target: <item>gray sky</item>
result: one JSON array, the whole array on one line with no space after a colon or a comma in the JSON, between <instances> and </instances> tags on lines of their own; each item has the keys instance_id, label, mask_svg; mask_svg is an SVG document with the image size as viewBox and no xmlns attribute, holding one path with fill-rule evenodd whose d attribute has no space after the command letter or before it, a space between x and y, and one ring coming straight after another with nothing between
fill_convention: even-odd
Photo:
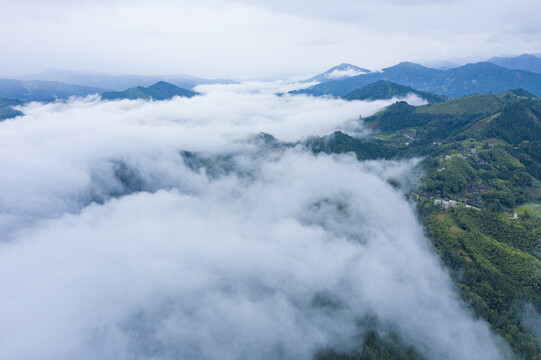
<instances>
[{"instance_id":1,"label":"gray sky","mask_svg":"<svg viewBox=\"0 0 541 360\"><path fill-rule=\"evenodd\" d=\"M537 17L541 12L541 2L534 0L434 0L413 0L408 2L393 0L275 1L253 0L228 1L206 0L107 1L29 0L0 0L2 11L0 15L0 46L3 54L0 58L0 74L5 75L36 71L49 67L98 72L154 74L184 73L207 77L241 77L307 75L322 71L338 63L347 62L371 69L381 68L404 60L415 61L442 59L460 62L485 59L491 56L541 51L541 26Z\"/></svg>"}]
</instances>

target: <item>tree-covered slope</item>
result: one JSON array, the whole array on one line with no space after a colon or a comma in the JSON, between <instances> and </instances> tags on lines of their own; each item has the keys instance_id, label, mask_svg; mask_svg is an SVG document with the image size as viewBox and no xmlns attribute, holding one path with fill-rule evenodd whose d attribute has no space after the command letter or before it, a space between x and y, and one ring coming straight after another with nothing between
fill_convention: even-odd
<instances>
[{"instance_id":1,"label":"tree-covered slope","mask_svg":"<svg viewBox=\"0 0 541 360\"><path fill-rule=\"evenodd\" d=\"M405 97L412 93L426 100L430 103L435 103L445 101L447 97L426 92L416 90L410 87L401 85L389 81L381 80L376 82L355 90L342 97L347 100L367 100L390 99L394 97Z\"/></svg>"},{"instance_id":2,"label":"tree-covered slope","mask_svg":"<svg viewBox=\"0 0 541 360\"><path fill-rule=\"evenodd\" d=\"M375 130L369 138L356 138L338 131L328 136L311 138L304 143L315 152L337 153L352 152L360 159L424 157L421 166L421 185L410 195L416 202L419 218L434 249L448 268L460 294L475 315L487 321L494 332L500 336L514 352L514 358L541 360L541 340L538 323L541 318L541 215L530 212L522 204L541 204L541 100L522 90L514 90L499 94L474 95L416 108L404 102L398 102L364 121ZM361 359L369 357L333 354L332 359ZM394 353L387 358L401 358Z\"/></svg>"},{"instance_id":3,"label":"tree-covered slope","mask_svg":"<svg viewBox=\"0 0 541 360\"><path fill-rule=\"evenodd\" d=\"M541 101L524 100L504 107L500 113L485 126L482 133L488 137L500 138L508 143L517 145L524 141L535 141L541 139Z\"/></svg>"},{"instance_id":4,"label":"tree-covered slope","mask_svg":"<svg viewBox=\"0 0 541 360\"><path fill-rule=\"evenodd\" d=\"M522 89L518 89L498 94L491 94L475 95L452 99L444 102L417 107L411 106L404 102L395 103L373 116L364 119L365 123L374 129L383 131L414 130L416 141L425 142L442 141L453 135L455 139L471 137L481 140L492 137L500 137L504 141L511 143L519 143L524 140L532 139L539 136L539 108L541 101Z\"/></svg>"}]
</instances>

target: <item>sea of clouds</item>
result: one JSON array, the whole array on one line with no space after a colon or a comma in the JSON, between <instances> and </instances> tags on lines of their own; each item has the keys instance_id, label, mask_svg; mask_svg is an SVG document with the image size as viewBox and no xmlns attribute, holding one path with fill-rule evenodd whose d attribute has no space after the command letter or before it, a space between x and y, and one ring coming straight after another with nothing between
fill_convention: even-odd
<instances>
[{"instance_id":1,"label":"sea of clouds","mask_svg":"<svg viewBox=\"0 0 541 360\"><path fill-rule=\"evenodd\" d=\"M94 97L47 104L32 103L23 108L24 116L0 122L0 359L310 359L321 349L334 348L344 352L358 347L363 331L376 321L380 335L393 333L428 359L503 359L501 346L484 321L474 319L461 302L448 276L430 247L403 192L389 185L388 179L406 182L419 160L358 162L353 154L316 155L302 145L302 140L313 135L328 135L338 128L365 134L358 116L368 116L397 99L367 102L275 94L284 84L241 84L199 87L203 95L158 102L136 101L103 102ZM420 105L423 100L410 96L409 103ZM277 141L267 141L261 132L273 135Z\"/></svg>"}]
</instances>

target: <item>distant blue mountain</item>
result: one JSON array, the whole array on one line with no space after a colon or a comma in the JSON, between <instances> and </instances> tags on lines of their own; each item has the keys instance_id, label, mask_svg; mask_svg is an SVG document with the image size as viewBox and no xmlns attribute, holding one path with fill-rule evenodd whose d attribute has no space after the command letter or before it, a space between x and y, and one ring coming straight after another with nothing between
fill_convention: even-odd
<instances>
[{"instance_id":1,"label":"distant blue mountain","mask_svg":"<svg viewBox=\"0 0 541 360\"><path fill-rule=\"evenodd\" d=\"M206 84L221 83L226 84L237 83L236 81L224 79L207 79L183 74L173 75L152 76L142 75L115 75L100 73L85 73L53 68L50 68L37 73L20 76L15 78L22 80L59 81L61 82L101 88L106 90L121 91L133 87L140 86L147 87L159 81L163 80L185 89L191 89L197 85Z\"/></svg>"},{"instance_id":2,"label":"distant blue mountain","mask_svg":"<svg viewBox=\"0 0 541 360\"><path fill-rule=\"evenodd\" d=\"M380 72L374 72L360 75L340 80L333 80L310 87L306 89L292 91L291 94L307 94L315 96L330 95L339 97L372 83L382 80L390 81L401 85L408 86L420 91L430 92L450 97L456 97L474 94L505 92L510 89L522 88L537 96L541 96L541 75L523 70L510 70L488 62L470 64L446 70L439 70L408 62L404 62L384 69Z\"/></svg>"},{"instance_id":3,"label":"distant blue mountain","mask_svg":"<svg viewBox=\"0 0 541 360\"><path fill-rule=\"evenodd\" d=\"M333 80L337 80L352 77L357 75L370 73L370 70L365 69L351 64L343 63L333 67L325 72L306 80L308 82L316 81L321 83Z\"/></svg>"},{"instance_id":4,"label":"distant blue mountain","mask_svg":"<svg viewBox=\"0 0 541 360\"><path fill-rule=\"evenodd\" d=\"M86 96L92 94L97 94L102 92L106 89L93 87L69 84L55 81L42 81L36 80L28 81L24 81L12 79L0 79L0 98L8 98L23 101L53 101L57 99L66 99L72 96Z\"/></svg>"},{"instance_id":5,"label":"distant blue mountain","mask_svg":"<svg viewBox=\"0 0 541 360\"><path fill-rule=\"evenodd\" d=\"M191 97L197 94L195 92L178 87L175 85L162 81L161 81L148 87L143 87L139 86L131 88L121 92L105 92L101 94L102 100L138 99L155 100L167 100L176 96L185 97Z\"/></svg>"},{"instance_id":6,"label":"distant blue mountain","mask_svg":"<svg viewBox=\"0 0 541 360\"><path fill-rule=\"evenodd\" d=\"M488 60L488 62L492 63L505 68L510 69L524 70L536 73L541 73L541 58L533 55L528 54L524 54L519 56L513 57L494 57Z\"/></svg>"}]
</instances>

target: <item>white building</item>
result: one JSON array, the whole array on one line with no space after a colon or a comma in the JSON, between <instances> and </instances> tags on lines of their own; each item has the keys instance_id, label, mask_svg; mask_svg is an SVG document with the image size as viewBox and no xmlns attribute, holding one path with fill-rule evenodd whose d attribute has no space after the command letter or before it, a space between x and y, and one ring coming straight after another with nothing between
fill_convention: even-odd
<instances>
[{"instance_id":1,"label":"white building","mask_svg":"<svg viewBox=\"0 0 541 360\"><path fill-rule=\"evenodd\" d=\"M434 206L438 206L445 210L452 209L457 207L457 201L455 200L451 200L447 201L439 199L435 199L434 202Z\"/></svg>"}]
</instances>

